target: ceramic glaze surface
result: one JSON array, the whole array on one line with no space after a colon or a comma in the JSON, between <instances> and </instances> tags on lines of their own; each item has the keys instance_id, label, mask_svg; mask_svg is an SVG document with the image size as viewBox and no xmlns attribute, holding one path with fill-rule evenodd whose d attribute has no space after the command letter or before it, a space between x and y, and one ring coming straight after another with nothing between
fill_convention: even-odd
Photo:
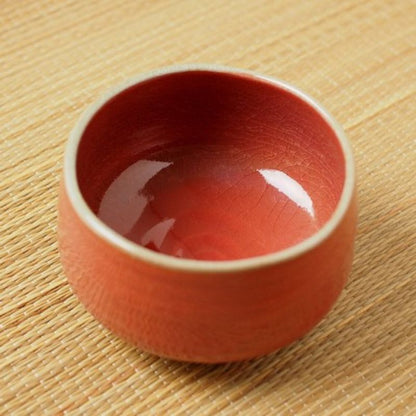
<instances>
[{"instance_id":1,"label":"ceramic glaze surface","mask_svg":"<svg viewBox=\"0 0 416 416\"><path fill-rule=\"evenodd\" d=\"M211 273L186 271L170 269L135 258L109 244L90 230L77 215L63 190L60 200L60 247L63 264L71 286L86 308L108 328L141 348L163 356L181 360L201 362L225 362L252 358L275 350L292 342L310 330L327 314L345 285L352 261L356 216L356 204L352 202L343 220L328 239L304 255L285 262L253 269Z\"/></svg>"},{"instance_id":2,"label":"ceramic glaze surface","mask_svg":"<svg viewBox=\"0 0 416 416\"><path fill-rule=\"evenodd\" d=\"M205 260L233 260L275 252L296 244L315 233L329 218L337 205L343 186L345 165L341 150L333 133L317 114L303 102L285 91L240 75L222 75L205 72L189 72L185 77L181 74L172 74L157 78L130 89L115 97L92 120L81 142L78 165L81 191L92 209L100 219L120 234L147 248L177 257Z\"/></svg>"},{"instance_id":3,"label":"ceramic glaze surface","mask_svg":"<svg viewBox=\"0 0 416 416\"><path fill-rule=\"evenodd\" d=\"M59 244L63 266L73 290L88 310L112 331L141 348L159 355L181 360L214 363L247 359L268 353L292 342L311 330L329 311L345 285L352 262L357 210L354 191L354 172L351 152L341 130L319 106L284 84L234 70L210 70L204 69L168 70L138 81L97 104L78 124L68 146L59 202Z\"/></svg>"}]
</instances>

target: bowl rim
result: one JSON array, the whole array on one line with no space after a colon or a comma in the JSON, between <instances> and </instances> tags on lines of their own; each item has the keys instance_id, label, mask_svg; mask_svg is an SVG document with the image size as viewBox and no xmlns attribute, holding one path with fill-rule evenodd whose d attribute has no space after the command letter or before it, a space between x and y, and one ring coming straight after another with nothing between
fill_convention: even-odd
<instances>
[{"instance_id":1,"label":"bowl rim","mask_svg":"<svg viewBox=\"0 0 416 416\"><path fill-rule=\"evenodd\" d=\"M352 149L343 129L324 107L311 97L299 89L284 81L252 71L214 64L185 64L166 67L148 72L131 78L111 89L86 109L71 132L66 146L63 171L65 188L70 202L81 221L97 236L114 247L132 257L152 264L162 268L192 272L203 273L234 272L260 268L282 263L300 256L318 246L330 236L340 223L345 215L353 198L355 182L355 170ZM108 226L95 215L82 196L78 183L76 171L76 164L79 144L86 127L98 110L111 99L123 91L139 83L165 75L184 72L195 71L213 72L246 76L278 87L296 96L315 109L333 130L341 147L345 161L345 178L341 196L329 220L315 233L299 243L279 251L258 256L233 260L200 260L180 258L156 252L141 246L124 237Z\"/></svg>"}]
</instances>

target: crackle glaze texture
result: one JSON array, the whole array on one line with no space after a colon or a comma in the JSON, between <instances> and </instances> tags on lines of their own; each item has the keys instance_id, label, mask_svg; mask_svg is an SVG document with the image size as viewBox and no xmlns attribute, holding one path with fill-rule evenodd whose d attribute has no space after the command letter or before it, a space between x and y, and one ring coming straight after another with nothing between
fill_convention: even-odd
<instances>
[{"instance_id":1,"label":"crackle glaze texture","mask_svg":"<svg viewBox=\"0 0 416 416\"><path fill-rule=\"evenodd\" d=\"M206 260L228 260L251 257L278 251L298 243L313 234L329 219L337 204L343 187L345 165L341 149L333 132L319 114L297 97L268 83L241 76L200 71L160 76L132 87L115 97L100 110L89 124L80 145L77 167L81 192L91 208L105 223L124 236L148 248L178 257Z\"/></svg>"},{"instance_id":2,"label":"crackle glaze texture","mask_svg":"<svg viewBox=\"0 0 416 416\"><path fill-rule=\"evenodd\" d=\"M172 256L205 260L234 260L275 252L294 245L311 236L327 222L337 206L345 182L345 160L335 133L313 108L296 96L267 82L247 76L205 71L189 71L157 77L131 87L110 100L92 118L81 138L76 162L77 178L82 195L92 211L106 224L135 243ZM317 324L333 305L345 283L351 266L356 217L356 204L354 198L340 223L326 239L306 253L278 263L244 269L211 271L174 268L135 257L105 240L85 224L72 205L63 181L59 209L59 236L62 261L71 286L89 311L114 332L146 350L175 359L204 362L223 362L249 358L270 352L297 339Z\"/></svg>"},{"instance_id":3,"label":"crackle glaze texture","mask_svg":"<svg viewBox=\"0 0 416 416\"><path fill-rule=\"evenodd\" d=\"M235 273L193 273L170 270L143 262L121 252L98 237L82 222L74 211L63 189L60 201L60 240L61 254L66 274L73 289L88 310L110 329L142 348L160 355L182 360L209 362L222 362L250 358L270 352L295 340L312 328L330 309L346 282L352 261L355 215L355 206L352 205L343 221L331 237L315 249L302 257L280 264L261 269Z\"/></svg>"}]
</instances>

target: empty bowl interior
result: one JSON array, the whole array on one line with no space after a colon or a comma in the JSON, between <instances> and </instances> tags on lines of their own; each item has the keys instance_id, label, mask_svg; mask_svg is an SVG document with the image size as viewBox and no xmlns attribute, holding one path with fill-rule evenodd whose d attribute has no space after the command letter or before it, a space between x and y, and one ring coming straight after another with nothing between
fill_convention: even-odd
<instances>
[{"instance_id":1,"label":"empty bowl interior","mask_svg":"<svg viewBox=\"0 0 416 416\"><path fill-rule=\"evenodd\" d=\"M296 95L277 84L251 76L211 71L186 71L157 76L130 87L114 96L97 111L82 133L77 154L76 171L81 193L89 207L103 222L123 236L149 249L178 257L208 260L228 260L252 257L278 251L294 245L316 233L331 217L340 199L345 179L345 160L336 134L318 111Z\"/></svg>"}]
</instances>

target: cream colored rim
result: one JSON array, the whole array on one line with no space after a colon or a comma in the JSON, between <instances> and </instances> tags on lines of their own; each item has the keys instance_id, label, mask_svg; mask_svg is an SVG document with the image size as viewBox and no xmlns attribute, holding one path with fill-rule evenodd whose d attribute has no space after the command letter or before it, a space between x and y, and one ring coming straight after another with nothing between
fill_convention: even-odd
<instances>
[{"instance_id":1,"label":"cream colored rim","mask_svg":"<svg viewBox=\"0 0 416 416\"><path fill-rule=\"evenodd\" d=\"M196 64L169 67L147 73L133 78L111 90L100 99L89 107L81 117L70 135L66 150L64 162L64 180L69 199L78 215L88 228L101 238L119 250L133 257L165 268L200 273L232 272L258 268L287 261L301 255L317 246L327 239L344 217L353 196L355 175L353 156L349 142L342 128L326 110L312 98L287 83L249 71L214 65ZM100 220L91 210L82 196L78 184L76 174L76 161L79 142L89 122L99 109L108 101L122 91L138 83L163 75L188 71L209 71L214 72L247 75L279 87L298 97L313 107L333 129L340 143L346 163L345 181L341 197L335 210L328 222L316 233L298 244L278 252L244 259L223 261L208 261L176 258L165 254L154 252L132 242L113 230Z\"/></svg>"}]
</instances>

